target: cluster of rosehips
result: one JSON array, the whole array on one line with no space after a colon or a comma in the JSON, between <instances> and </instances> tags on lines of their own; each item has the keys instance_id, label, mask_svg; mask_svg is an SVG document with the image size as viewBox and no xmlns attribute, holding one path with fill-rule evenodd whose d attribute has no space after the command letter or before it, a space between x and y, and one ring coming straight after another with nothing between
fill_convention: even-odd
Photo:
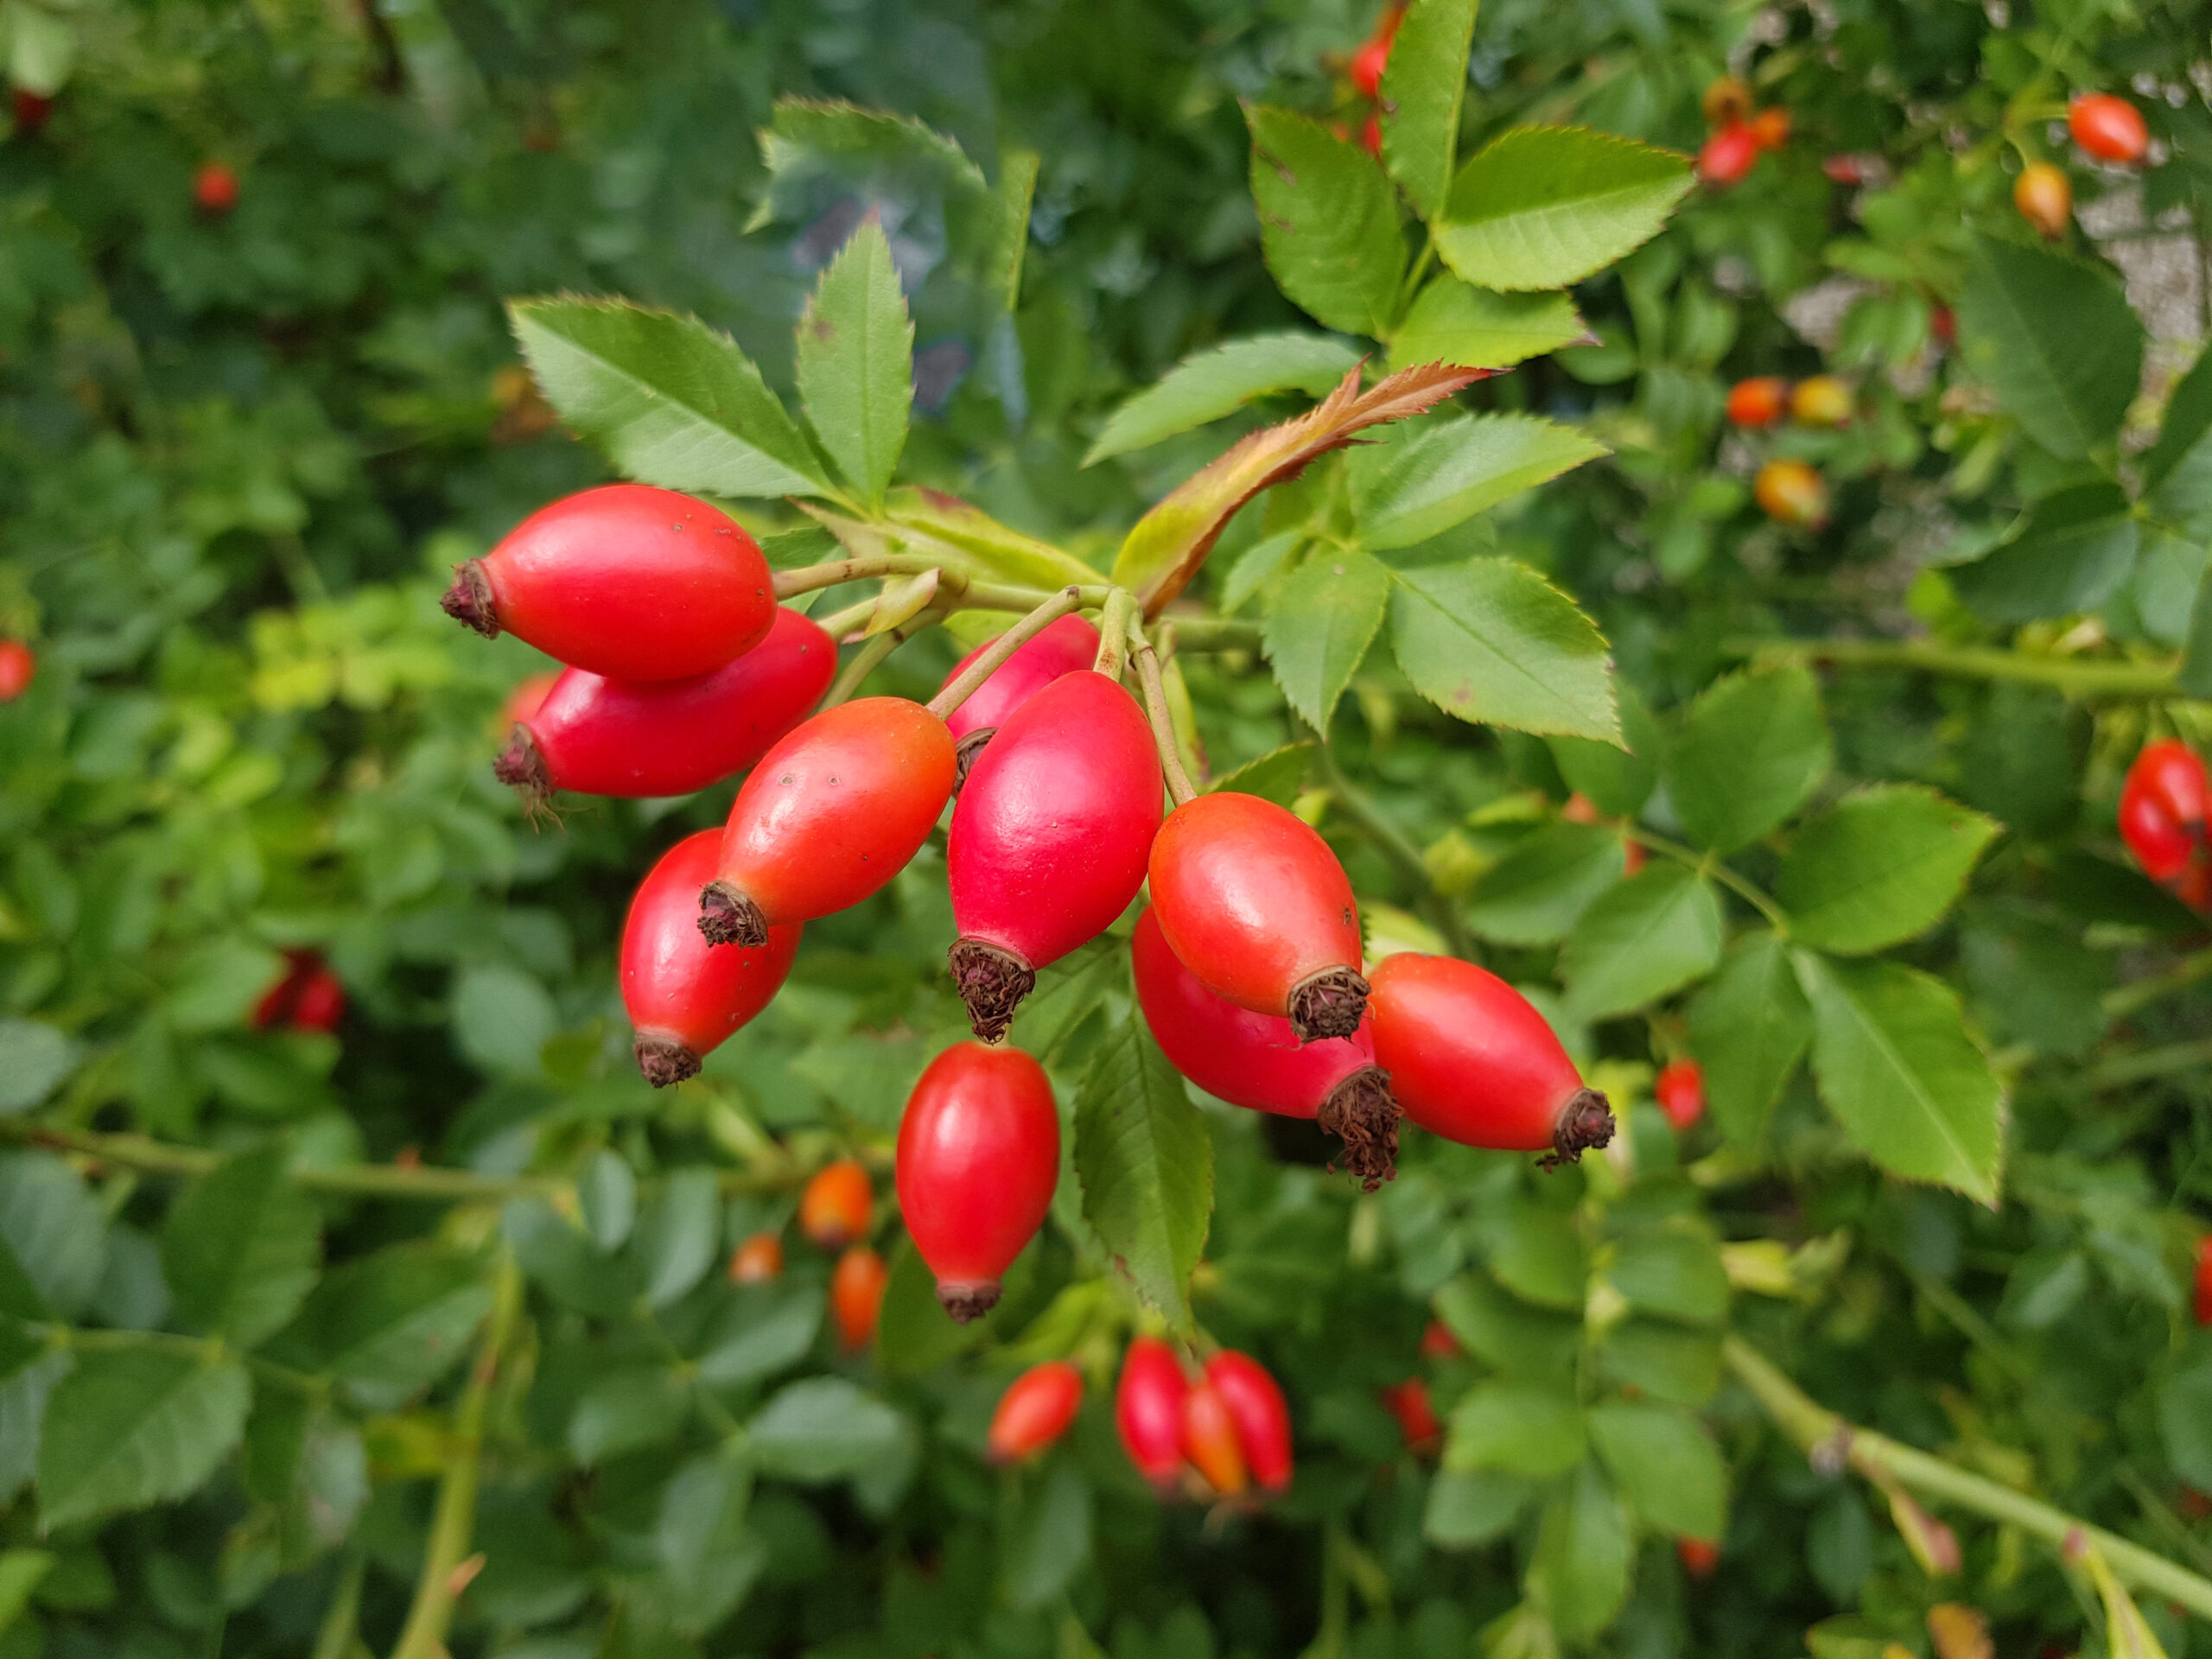
<instances>
[{"instance_id":1,"label":"cluster of rosehips","mask_svg":"<svg viewBox=\"0 0 2212 1659\"><path fill-rule=\"evenodd\" d=\"M36 658L30 646L17 639L0 639L0 702L14 701L27 690L35 675Z\"/></svg>"},{"instance_id":2,"label":"cluster of rosehips","mask_svg":"<svg viewBox=\"0 0 2212 1659\"><path fill-rule=\"evenodd\" d=\"M251 1017L253 1027L263 1031L283 1026L300 1031L330 1032L338 1028L346 1008L346 997L341 982L315 950L301 949L286 951L287 969L258 1000Z\"/></svg>"},{"instance_id":3,"label":"cluster of rosehips","mask_svg":"<svg viewBox=\"0 0 2212 1659\"><path fill-rule=\"evenodd\" d=\"M801 1232L817 1246L837 1257L829 1287L829 1306L844 1349L855 1352L873 1339L889 1274L882 1256L868 1244L874 1200L873 1185L865 1169L856 1160L839 1160L818 1170L803 1190L798 1218ZM728 1270L730 1280L740 1284L765 1283L780 1277L785 1266L781 1238L773 1231L761 1231L747 1236L734 1249Z\"/></svg>"},{"instance_id":4,"label":"cluster of rosehips","mask_svg":"<svg viewBox=\"0 0 2212 1659\"><path fill-rule=\"evenodd\" d=\"M1289 1415L1282 1391L1262 1365L1244 1354L1224 1349L1208 1357L1195 1377L1189 1375L1172 1346L1157 1338L1139 1337L1128 1343L1114 1403L1117 1434L1134 1466L1164 1497L1183 1489L1196 1497L1236 1497L1255 1484L1264 1492L1279 1493L1290 1484L1294 1464Z\"/></svg>"},{"instance_id":5,"label":"cluster of rosehips","mask_svg":"<svg viewBox=\"0 0 2212 1659\"><path fill-rule=\"evenodd\" d=\"M1384 6L1369 38L1352 54L1346 73L1358 94L1376 107L1364 118L1358 137L1361 147L1379 158L1382 149L1378 113L1382 101L1382 82L1404 13L1403 5L1394 3Z\"/></svg>"},{"instance_id":6,"label":"cluster of rosehips","mask_svg":"<svg viewBox=\"0 0 2212 1659\"><path fill-rule=\"evenodd\" d=\"M2139 166L2147 153L2150 138L2142 116L2133 105L2114 94L2092 93L2075 97L2068 106L2068 128L2076 145L2093 160L2123 166ZM2072 217L2072 187L2064 169L2049 162L2032 162L2024 166L2014 183L2013 198L2017 211L2047 240L2063 238Z\"/></svg>"},{"instance_id":7,"label":"cluster of rosehips","mask_svg":"<svg viewBox=\"0 0 2212 1659\"><path fill-rule=\"evenodd\" d=\"M1701 97L1701 108L1712 132L1697 154L1696 167L1700 179L1710 188L1725 188L1733 186L1748 174L1762 153L1783 147L1791 133L1791 118L1789 110L1778 105L1755 111L1751 88L1738 77L1726 75L1713 80Z\"/></svg>"},{"instance_id":8,"label":"cluster of rosehips","mask_svg":"<svg viewBox=\"0 0 2212 1659\"><path fill-rule=\"evenodd\" d=\"M2171 739L2145 745L2126 774L2118 807L2118 825L2124 842L2144 871L2196 911L2212 912L2212 841L2208 841L2208 804L2212 796L2204 764L2186 745Z\"/></svg>"},{"instance_id":9,"label":"cluster of rosehips","mask_svg":"<svg viewBox=\"0 0 2212 1659\"><path fill-rule=\"evenodd\" d=\"M1748 429L1767 429L1787 418L1801 426L1826 429L1847 425L1854 412L1854 399L1851 386L1835 376L1813 375L1793 386L1781 377L1755 377L1738 381L1727 393L1726 416L1734 426ZM1777 522L1794 527L1817 529L1828 519L1831 503L1827 482L1815 467L1802 460L1785 457L1769 460L1759 467L1753 482L1754 497L1762 510Z\"/></svg>"}]
</instances>

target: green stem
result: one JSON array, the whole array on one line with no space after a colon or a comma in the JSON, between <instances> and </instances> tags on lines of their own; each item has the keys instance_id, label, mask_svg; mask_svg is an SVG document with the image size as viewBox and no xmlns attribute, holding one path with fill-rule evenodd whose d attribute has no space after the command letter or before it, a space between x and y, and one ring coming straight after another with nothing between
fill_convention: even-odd
<instances>
[{"instance_id":1,"label":"green stem","mask_svg":"<svg viewBox=\"0 0 2212 1659\"><path fill-rule=\"evenodd\" d=\"M956 679L945 685L926 707L941 720L950 715L1025 644L1059 618L1077 609L1082 601L1083 588L1072 585L1058 591L1009 628L977 657Z\"/></svg>"},{"instance_id":2,"label":"green stem","mask_svg":"<svg viewBox=\"0 0 2212 1659\"><path fill-rule=\"evenodd\" d=\"M365 1560L358 1554L351 1557L341 1573L337 1588L321 1625L309 1659L348 1659L358 1639L359 1611L365 1572Z\"/></svg>"},{"instance_id":3,"label":"green stem","mask_svg":"<svg viewBox=\"0 0 2212 1659\"><path fill-rule=\"evenodd\" d=\"M1698 850L1630 823L1622 827L1624 836L1637 844L1712 877L1757 910L1777 934L1787 938L1789 925L1785 912L1763 891L1721 861L1717 855Z\"/></svg>"},{"instance_id":4,"label":"green stem","mask_svg":"<svg viewBox=\"0 0 2212 1659\"><path fill-rule=\"evenodd\" d=\"M1158 658L1152 644L1139 633L1134 654L1147 711L1162 763L1163 774L1171 800L1179 807L1194 798L1196 791L1184 766L1166 697Z\"/></svg>"},{"instance_id":5,"label":"green stem","mask_svg":"<svg viewBox=\"0 0 2212 1659\"><path fill-rule=\"evenodd\" d=\"M774 596L779 601L852 582L893 575L918 575L942 568L940 561L919 555L887 554L857 556L775 573L772 578Z\"/></svg>"},{"instance_id":6,"label":"green stem","mask_svg":"<svg viewBox=\"0 0 2212 1659\"><path fill-rule=\"evenodd\" d=\"M1947 646L1929 641L1738 639L1723 642L1723 651L1730 655L1758 658L1796 658L1850 666L1904 668L1966 677L2008 680L2047 685L2075 697L2159 698L2175 696L2175 665L2037 657L1992 647Z\"/></svg>"},{"instance_id":7,"label":"green stem","mask_svg":"<svg viewBox=\"0 0 2212 1659\"><path fill-rule=\"evenodd\" d=\"M2080 1077L2081 1086L2088 1093L2101 1092L2146 1079L2197 1070L2212 1063L2212 1039L2164 1046L2114 1057L2091 1068Z\"/></svg>"},{"instance_id":8,"label":"green stem","mask_svg":"<svg viewBox=\"0 0 2212 1659\"><path fill-rule=\"evenodd\" d=\"M501 1356L517 1325L522 1300L522 1279L512 1259L503 1258L498 1270L492 1314L454 1414L446 1471L442 1476L424 1561L411 1608L391 1659L448 1659L444 1642L461 1588L454 1581L473 1541L488 1403Z\"/></svg>"},{"instance_id":9,"label":"green stem","mask_svg":"<svg viewBox=\"0 0 2212 1659\"><path fill-rule=\"evenodd\" d=\"M1853 1424L1820 1406L1742 1338L1732 1335L1724 1340L1724 1357L1730 1369L1792 1442L1815 1457L1839 1457L1867 1479L1891 1478L1925 1497L1948 1503L2000 1523L2012 1525L2061 1549L2077 1535L2094 1544L2118 1578L2133 1587L2179 1604L2203 1618L2212 1618L2212 1581L2076 1516Z\"/></svg>"},{"instance_id":10,"label":"green stem","mask_svg":"<svg viewBox=\"0 0 2212 1659\"><path fill-rule=\"evenodd\" d=\"M1093 664L1093 671L1118 683L1122 681L1128 663L1130 630L1136 619L1137 607L1134 595L1117 585L1109 588L1101 614L1099 627L1101 643Z\"/></svg>"},{"instance_id":11,"label":"green stem","mask_svg":"<svg viewBox=\"0 0 2212 1659\"><path fill-rule=\"evenodd\" d=\"M2117 988L2105 995L2101 1004L2108 1018L2121 1019L2176 991L2185 988L2212 974L2212 949L2192 954L2163 974L2147 976Z\"/></svg>"},{"instance_id":12,"label":"green stem","mask_svg":"<svg viewBox=\"0 0 2212 1659\"><path fill-rule=\"evenodd\" d=\"M902 624L867 639L843 667L819 706L822 709L835 707L849 699L870 674L905 641L942 620L946 612L933 604Z\"/></svg>"},{"instance_id":13,"label":"green stem","mask_svg":"<svg viewBox=\"0 0 2212 1659\"><path fill-rule=\"evenodd\" d=\"M219 1338L149 1331L77 1328L62 1324L17 1319L10 1319L41 1340L83 1351L162 1351L192 1358L224 1358L245 1364L260 1378L299 1393L315 1395L327 1391L328 1379L276 1363L256 1355L240 1352Z\"/></svg>"},{"instance_id":14,"label":"green stem","mask_svg":"<svg viewBox=\"0 0 2212 1659\"><path fill-rule=\"evenodd\" d=\"M1442 935L1453 956L1473 961L1477 952L1455 906L1435 890L1433 875L1423 856L1408 836L1382 814L1367 798L1349 782L1337 762L1332 745L1324 735L1317 746L1323 775L1332 799L1382 850L1417 892L1421 908Z\"/></svg>"},{"instance_id":15,"label":"green stem","mask_svg":"<svg viewBox=\"0 0 2212 1659\"><path fill-rule=\"evenodd\" d=\"M1178 613L1174 616L1180 649L1209 652L1236 650L1259 651L1263 641L1259 624L1224 618Z\"/></svg>"}]
</instances>

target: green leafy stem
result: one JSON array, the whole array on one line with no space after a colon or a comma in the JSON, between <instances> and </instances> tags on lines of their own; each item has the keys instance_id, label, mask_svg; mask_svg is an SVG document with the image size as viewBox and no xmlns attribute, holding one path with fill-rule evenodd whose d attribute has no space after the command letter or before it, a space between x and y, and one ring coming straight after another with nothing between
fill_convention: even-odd
<instances>
[{"instance_id":1,"label":"green leafy stem","mask_svg":"<svg viewBox=\"0 0 2212 1659\"><path fill-rule=\"evenodd\" d=\"M2177 666L2171 662L2121 662L2039 655L1992 647L1946 645L1933 641L1843 639L1808 640L1737 639L1723 642L1729 655L1763 660L1806 660L1867 668L1901 668L1961 677L2014 681L2044 685L2075 697L2153 700L2177 696Z\"/></svg>"}]
</instances>

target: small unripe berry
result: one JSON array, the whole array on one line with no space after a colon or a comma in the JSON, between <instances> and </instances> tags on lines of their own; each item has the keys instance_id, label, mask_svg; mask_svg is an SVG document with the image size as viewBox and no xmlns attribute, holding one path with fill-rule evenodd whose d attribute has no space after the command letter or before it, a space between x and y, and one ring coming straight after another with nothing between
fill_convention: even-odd
<instances>
[{"instance_id":1,"label":"small unripe berry","mask_svg":"<svg viewBox=\"0 0 2212 1659\"><path fill-rule=\"evenodd\" d=\"M1752 91L1742 79L1732 75L1723 75L1710 82L1701 95L1700 107L1707 124L1715 128L1742 124L1750 115L1752 105Z\"/></svg>"},{"instance_id":2,"label":"small unripe berry","mask_svg":"<svg viewBox=\"0 0 2212 1659\"><path fill-rule=\"evenodd\" d=\"M1658 1072L1653 1086L1654 1097L1676 1131L1685 1131L1700 1121L1707 1109L1701 1069L1695 1060L1684 1057L1671 1061Z\"/></svg>"},{"instance_id":3,"label":"small unripe berry","mask_svg":"<svg viewBox=\"0 0 2212 1659\"><path fill-rule=\"evenodd\" d=\"M779 1234L764 1231L750 1235L734 1249L728 1269L729 1279L734 1283L747 1284L772 1281L780 1276L785 1268L785 1255Z\"/></svg>"},{"instance_id":4,"label":"small unripe berry","mask_svg":"<svg viewBox=\"0 0 2212 1659\"><path fill-rule=\"evenodd\" d=\"M799 1210L800 1231L824 1250L836 1250L867 1236L874 1198L871 1181L861 1164L849 1158L827 1165L812 1177L803 1191Z\"/></svg>"},{"instance_id":5,"label":"small unripe berry","mask_svg":"<svg viewBox=\"0 0 2212 1659\"><path fill-rule=\"evenodd\" d=\"M1249 1478L1234 1421L1218 1391L1204 1379L1190 1385L1183 1398L1182 1450L1184 1457L1217 1492L1230 1497L1243 1491Z\"/></svg>"},{"instance_id":6,"label":"small unripe berry","mask_svg":"<svg viewBox=\"0 0 2212 1659\"><path fill-rule=\"evenodd\" d=\"M1754 143L1762 151L1780 149L1787 143L1792 128L1792 118L1788 108L1777 105L1758 111L1746 124Z\"/></svg>"},{"instance_id":7,"label":"small unripe berry","mask_svg":"<svg viewBox=\"0 0 2212 1659\"><path fill-rule=\"evenodd\" d=\"M1722 127L1707 138L1697 155L1696 169L1699 176L1708 187L1725 189L1740 181L1750 172L1760 152L1759 145L1749 128L1739 124Z\"/></svg>"},{"instance_id":8,"label":"small unripe berry","mask_svg":"<svg viewBox=\"0 0 2212 1659\"><path fill-rule=\"evenodd\" d=\"M1205 1382L1219 1399L1236 1430L1236 1441L1243 1465L1254 1480L1268 1491L1281 1491L1289 1487L1294 1465L1288 1407L1279 1385L1260 1363L1240 1352L1224 1350L1209 1358L1204 1369Z\"/></svg>"},{"instance_id":9,"label":"small unripe berry","mask_svg":"<svg viewBox=\"0 0 2212 1659\"><path fill-rule=\"evenodd\" d=\"M1728 422L1739 427L1756 428L1770 425L1780 419L1785 410L1789 389L1787 381L1777 377L1757 377L1738 381L1729 391L1725 408Z\"/></svg>"},{"instance_id":10,"label":"small unripe berry","mask_svg":"<svg viewBox=\"0 0 2212 1659\"><path fill-rule=\"evenodd\" d=\"M833 1271L830 1292L832 1312L843 1348L851 1352L864 1348L874 1337L889 1273L882 1258L871 1248L857 1245L843 1252Z\"/></svg>"},{"instance_id":11,"label":"small unripe berry","mask_svg":"<svg viewBox=\"0 0 2212 1659\"><path fill-rule=\"evenodd\" d=\"M202 165L196 173L193 183L194 203L200 212L210 217L224 216L234 210L239 200L240 189L238 175L231 167L219 162L211 162Z\"/></svg>"},{"instance_id":12,"label":"small unripe berry","mask_svg":"<svg viewBox=\"0 0 2212 1659\"><path fill-rule=\"evenodd\" d=\"M1790 410L1793 420L1802 425L1827 428L1841 426L1849 421L1853 411L1854 399L1851 387L1836 377L1816 374L1799 383L1791 394Z\"/></svg>"},{"instance_id":13,"label":"small unripe berry","mask_svg":"<svg viewBox=\"0 0 2212 1659\"><path fill-rule=\"evenodd\" d=\"M1708 1541L1683 1537L1676 1540L1678 1559L1688 1575L1695 1580L1707 1579L1716 1569L1720 1554L1719 1544Z\"/></svg>"},{"instance_id":14,"label":"small unripe berry","mask_svg":"<svg viewBox=\"0 0 2212 1659\"><path fill-rule=\"evenodd\" d=\"M1072 1424L1080 1407L1084 1387L1080 1372L1065 1361L1048 1361L1033 1367L1011 1383L997 1404L988 1435L991 1461L1006 1464L1041 1452L1058 1441Z\"/></svg>"},{"instance_id":15,"label":"small unripe berry","mask_svg":"<svg viewBox=\"0 0 2212 1659\"><path fill-rule=\"evenodd\" d=\"M2083 151L2098 161L2132 165L2143 160L2150 140L2144 118L2135 105L2122 98L2105 93L2088 93L2075 98L2069 105L2068 120L2070 135Z\"/></svg>"},{"instance_id":16,"label":"small unripe berry","mask_svg":"<svg viewBox=\"0 0 2212 1659\"><path fill-rule=\"evenodd\" d=\"M1440 1440L1441 1427L1432 1403L1426 1382L1417 1376L1380 1390L1381 1402L1400 1425L1407 1447L1421 1456L1433 1452Z\"/></svg>"},{"instance_id":17,"label":"small unripe berry","mask_svg":"<svg viewBox=\"0 0 2212 1659\"><path fill-rule=\"evenodd\" d=\"M2055 240L2064 237L2071 218L2072 197L2070 181L2063 170L2051 163L2037 162L2024 167L2014 185L2013 198L2017 210L2044 238Z\"/></svg>"},{"instance_id":18,"label":"small unripe berry","mask_svg":"<svg viewBox=\"0 0 2212 1659\"><path fill-rule=\"evenodd\" d=\"M0 639L0 702L10 702L21 696L32 683L36 672L36 658L31 648L21 640Z\"/></svg>"},{"instance_id":19,"label":"small unripe berry","mask_svg":"<svg viewBox=\"0 0 2212 1659\"><path fill-rule=\"evenodd\" d=\"M1156 1338L1139 1337L1129 1342L1115 1399L1116 1431L1124 1449L1140 1472L1163 1492L1172 1488L1181 1467L1184 1400L1189 1387L1179 1362L1168 1344Z\"/></svg>"},{"instance_id":20,"label":"small unripe berry","mask_svg":"<svg viewBox=\"0 0 2212 1659\"><path fill-rule=\"evenodd\" d=\"M1827 486L1820 474L1805 461L1785 458L1770 461L1762 466L1754 478L1753 493L1758 505L1769 517L1779 524L1796 528L1817 529L1827 523L1831 505Z\"/></svg>"}]
</instances>

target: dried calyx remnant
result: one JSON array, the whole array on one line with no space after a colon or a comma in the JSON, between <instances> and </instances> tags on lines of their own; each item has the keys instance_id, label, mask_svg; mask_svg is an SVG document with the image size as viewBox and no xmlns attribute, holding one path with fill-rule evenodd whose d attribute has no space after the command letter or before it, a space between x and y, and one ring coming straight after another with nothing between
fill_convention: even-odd
<instances>
[{"instance_id":1,"label":"dried calyx remnant","mask_svg":"<svg viewBox=\"0 0 2212 1659\"><path fill-rule=\"evenodd\" d=\"M1289 994L1287 1011L1289 1022L1301 1043L1325 1038L1349 1038L1356 1033L1365 1011L1370 987L1363 976L1349 968L1337 967L1321 971L1300 982Z\"/></svg>"},{"instance_id":2,"label":"dried calyx remnant","mask_svg":"<svg viewBox=\"0 0 2212 1659\"><path fill-rule=\"evenodd\" d=\"M493 592L480 561L473 559L455 567L454 579L441 600L442 607L449 615L487 638L497 638L501 632Z\"/></svg>"},{"instance_id":3,"label":"dried calyx remnant","mask_svg":"<svg viewBox=\"0 0 2212 1659\"><path fill-rule=\"evenodd\" d=\"M735 944L755 949L768 943L768 926L764 914L753 900L727 883L717 880L702 891L698 929L710 945Z\"/></svg>"},{"instance_id":4,"label":"dried calyx remnant","mask_svg":"<svg viewBox=\"0 0 2212 1659\"><path fill-rule=\"evenodd\" d=\"M643 1076L655 1088L667 1087L687 1080L699 1073L702 1064L699 1056L686 1046L669 1039L640 1035L635 1039L633 1054Z\"/></svg>"},{"instance_id":5,"label":"dried calyx remnant","mask_svg":"<svg viewBox=\"0 0 2212 1659\"><path fill-rule=\"evenodd\" d=\"M1541 1160L1541 1166L1548 1169L1564 1163L1578 1162L1584 1150L1604 1148L1612 1140L1617 1126L1605 1094L1586 1088L1579 1090L1560 1113L1554 1133L1554 1151Z\"/></svg>"},{"instance_id":6,"label":"dried calyx remnant","mask_svg":"<svg viewBox=\"0 0 2212 1659\"><path fill-rule=\"evenodd\" d=\"M956 988L969 1014L975 1036L986 1042L996 1042L1005 1036L1019 1005L1036 986L1036 973L1020 955L980 938L961 938L949 950L948 957Z\"/></svg>"},{"instance_id":7,"label":"dried calyx remnant","mask_svg":"<svg viewBox=\"0 0 2212 1659\"><path fill-rule=\"evenodd\" d=\"M1344 1141L1343 1168L1359 1179L1363 1192L1375 1192L1383 1182L1395 1179L1398 1125L1402 1113L1389 1090L1388 1073L1372 1064L1353 1072L1340 1081L1319 1108L1316 1119L1322 1130L1337 1135Z\"/></svg>"},{"instance_id":8,"label":"dried calyx remnant","mask_svg":"<svg viewBox=\"0 0 2212 1659\"><path fill-rule=\"evenodd\" d=\"M972 730L962 736L956 746L956 778L953 792L957 796L963 786L970 771L984 748L995 734L997 728L990 727Z\"/></svg>"},{"instance_id":9,"label":"dried calyx remnant","mask_svg":"<svg viewBox=\"0 0 2212 1659\"><path fill-rule=\"evenodd\" d=\"M965 1325L988 1313L1001 1299L1001 1285L996 1280L979 1282L939 1282L937 1290L938 1297L947 1313L956 1323Z\"/></svg>"}]
</instances>

